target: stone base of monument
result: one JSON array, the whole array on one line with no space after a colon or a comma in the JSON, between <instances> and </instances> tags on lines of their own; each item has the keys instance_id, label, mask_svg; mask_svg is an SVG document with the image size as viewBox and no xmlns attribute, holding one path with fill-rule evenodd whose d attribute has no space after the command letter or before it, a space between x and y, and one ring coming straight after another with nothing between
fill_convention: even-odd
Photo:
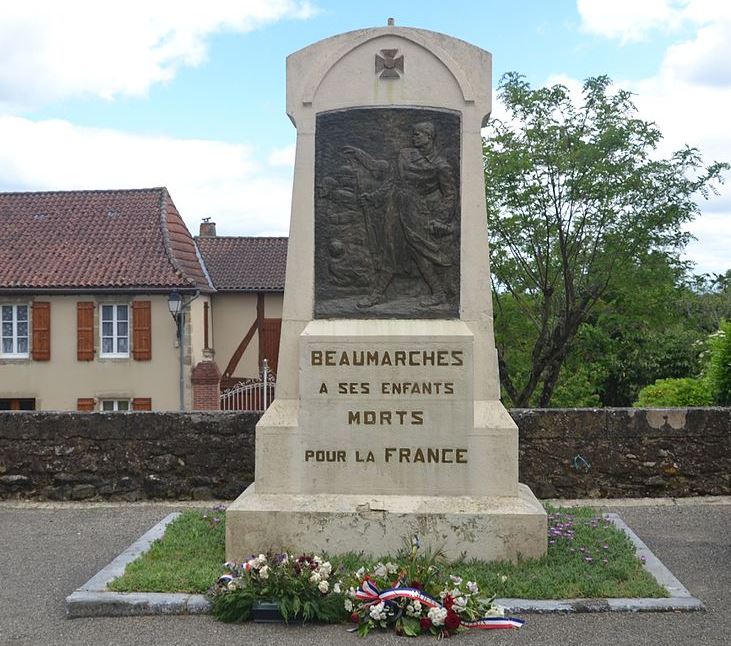
<instances>
[{"instance_id":1,"label":"stone base of monument","mask_svg":"<svg viewBox=\"0 0 731 646\"><path fill-rule=\"evenodd\" d=\"M326 552L330 554L361 552L375 556L394 553L410 543L412 536L418 535L423 547L441 548L449 559L464 557L485 560L514 560L542 556L545 552L547 521L546 512L527 486L519 485L517 497L421 496L350 494L258 494L253 483L227 510L226 527L226 559L237 561L268 550L301 553Z\"/></svg>"}]
</instances>

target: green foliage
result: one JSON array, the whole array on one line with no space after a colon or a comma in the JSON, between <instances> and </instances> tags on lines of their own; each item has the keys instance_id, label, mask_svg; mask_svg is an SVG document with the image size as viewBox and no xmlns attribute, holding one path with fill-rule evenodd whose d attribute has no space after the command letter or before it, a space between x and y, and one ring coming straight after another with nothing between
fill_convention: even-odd
<instances>
[{"instance_id":1,"label":"green foliage","mask_svg":"<svg viewBox=\"0 0 731 646\"><path fill-rule=\"evenodd\" d=\"M710 355L707 371L707 377L708 387L715 403L722 406L731 406L731 321L721 321L718 331L709 337Z\"/></svg>"},{"instance_id":2,"label":"green foliage","mask_svg":"<svg viewBox=\"0 0 731 646\"><path fill-rule=\"evenodd\" d=\"M636 407L671 407L704 406L712 405L713 401L707 382L703 379L693 378L677 378L675 379L657 379L653 385L648 385L640 390L638 400L635 404Z\"/></svg>"},{"instance_id":3,"label":"green foliage","mask_svg":"<svg viewBox=\"0 0 731 646\"><path fill-rule=\"evenodd\" d=\"M575 104L567 88L560 85L533 90L518 73L505 74L500 85L500 97L509 117L505 121L491 120L484 144L485 176L500 374L503 390L514 406L549 405L560 381L575 372L562 369L575 348L577 335L599 309L622 316L621 301L634 305L646 297L642 281L664 271L674 276L670 284L674 290L683 268L677 259L688 238L682 227L699 213L696 197L708 197L728 165L716 163L705 168L697 150L687 147L662 160L655 153L661 134L654 124L638 119L629 91L612 90L608 77L589 78L584 84L582 101ZM574 395L583 401L593 401L589 386L599 376L585 371L582 377L563 387L563 401ZM639 385L624 386L621 366L604 365L602 369L609 380L619 378L621 397L627 398ZM620 347L623 336L631 344L631 327L619 340L607 332L607 342ZM662 297L653 287L650 296ZM657 338L664 327L656 326Z\"/></svg>"},{"instance_id":4,"label":"green foliage","mask_svg":"<svg viewBox=\"0 0 731 646\"><path fill-rule=\"evenodd\" d=\"M226 563L228 574L222 577L209 592L212 599L212 614L221 621L238 623L250 620L256 602L275 603L285 621L298 620L305 622L338 623L345 619L344 599L336 582L331 580L332 564L321 557L303 555L297 558L287 554L262 554L241 565Z\"/></svg>"}]
</instances>

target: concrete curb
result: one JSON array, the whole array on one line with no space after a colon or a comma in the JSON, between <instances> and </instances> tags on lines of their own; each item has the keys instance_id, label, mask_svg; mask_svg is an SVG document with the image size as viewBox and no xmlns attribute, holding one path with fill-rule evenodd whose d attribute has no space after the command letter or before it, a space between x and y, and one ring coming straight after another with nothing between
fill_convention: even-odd
<instances>
[{"instance_id":1,"label":"concrete curb","mask_svg":"<svg viewBox=\"0 0 731 646\"><path fill-rule=\"evenodd\" d=\"M67 618L115 616L169 615L210 614L211 604L205 595L165 593L125 593L111 592L106 589L107 583L123 573L127 565L149 549L153 541L163 536L166 526L180 514L172 513L157 524L85 584L65 599ZM638 557L644 557L644 566L657 581L668 590L670 596L665 598L566 599L558 600L496 599L496 603L504 607L507 614L534 613L539 614L560 613L633 612L705 611L705 605L690 593L616 513L608 513L604 515L630 538L636 548Z\"/></svg>"},{"instance_id":2,"label":"concrete curb","mask_svg":"<svg viewBox=\"0 0 731 646\"><path fill-rule=\"evenodd\" d=\"M65 599L66 615L69 618L113 616L170 615L209 613L211 604L204 595L165 593L120 593L107 590L107 584L113 579L122 575L127 565L149 549L153 541L162 537L168 524L181 514L177 512L168 515L88 581Z\"/></svg>"}]
</instances>

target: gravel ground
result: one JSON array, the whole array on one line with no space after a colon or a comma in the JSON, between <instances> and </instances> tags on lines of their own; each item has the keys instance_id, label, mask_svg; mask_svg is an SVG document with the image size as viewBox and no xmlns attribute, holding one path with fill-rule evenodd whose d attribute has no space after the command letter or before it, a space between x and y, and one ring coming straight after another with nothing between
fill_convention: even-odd
<instances>
[{"instance_id":1,"label":"gravel ground","mask_svg":"<svg viewBox=\"0 0 731 646\"><path fill-rule=\"evenodd\" d=\"M0 502L0 645L112 646L142 643L177 646L226 643L282 646L336 644L404 644L406 639L388 635L371 635L364 643L341 627L295 626L256 624L232 626L219 623L209 617L160 617L84 619L66 620L64 612L64 598L98 571L149 528L172 511L188 508L191 504L60 505ZM683 644L727 646L731 629L731 501L727 498L671 501L605 501L607 510L616 511L693 594L706 604L708 613L667 613L546 616L528 615L523 630L463 634L456 639L465 644L619 645L656 646ZM425 637L418 643L429 643Z\"/></svg>"}]
</instances>

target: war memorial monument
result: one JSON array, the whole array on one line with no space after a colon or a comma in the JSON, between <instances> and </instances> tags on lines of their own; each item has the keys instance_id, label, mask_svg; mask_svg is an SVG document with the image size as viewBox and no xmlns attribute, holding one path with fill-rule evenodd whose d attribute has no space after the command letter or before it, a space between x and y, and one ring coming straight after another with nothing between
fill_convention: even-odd
<instances>
[{"instance_id":1,"label":"war memorial monument","mask_svg":"<svg viewBox=\"0 0 731 646\"><path fill-rule=\"evenodd\" d=\"M442 547L449 558L511 559L542 556L546 549L546 513L530 490L518 482L518 429L501 402L493 328L480 128L491 112L491 54L462 41L433 32L391 25L329 37L287 57L287 112L297 129L296 158L276 399L257 425L255 482L228 508L226 549L229 560L268 550L393 553L415 533L426 546Z\"/></svg>"}]
</instances>

